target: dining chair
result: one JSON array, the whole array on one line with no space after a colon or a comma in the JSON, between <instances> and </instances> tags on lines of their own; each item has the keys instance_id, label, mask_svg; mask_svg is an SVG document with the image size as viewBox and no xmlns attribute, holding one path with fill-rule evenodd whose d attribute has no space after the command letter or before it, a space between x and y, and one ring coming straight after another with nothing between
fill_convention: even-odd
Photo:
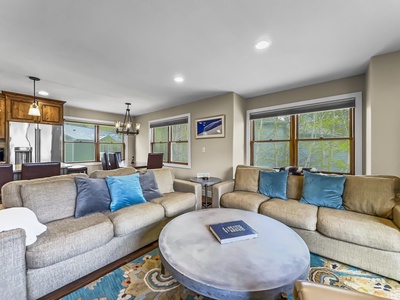
<instances>
[{"instance_id":1,"label":"dining chair","mask_svg":"<svg viewBox=\"0 0 400 300\"><path fill-rule=\"evenodd\" d=\"M116 169L120 168L119 167L119 166L116 154L114 153L108 153L108 155L109 165L111 170Z\"/></svg>"},{"instance_id":2,"label":"dining chair","mask_svg":"<svg viewBox=\"0 0 400 300\"><path fill-rule=\"evenodd\" d=\"M115 152L115 153L117 160L118 164L122 163L122 153L120 152Z\"/></svg>"},{"instance_id":3,"label":"dining chair","mask_svg":"<svg viewBox=\"0 0 400 300\"><path fill-rule=\"evenodd\" d=\"M1 202L1 188L4 184L8 182L13 181L13 165L11 164L0 164L0 204Z\"/></svg>"},{"instance_id":4,"label":"dining chair","mask_svg":"<svg viewBox=\"0 0 400 300\"><path fill-rule=\"evenodd\" d=\"M39 178L54 176L62 174L61 173L61 166L60 162L43 162L41 163L23 163L21 169L21 179L23 180Z\"/></svg>"},{"instance_id":5,"label":"dining chair","mask_svg":"<svg viewBox=\"0 0 400 300\"><path fill-rule=\"evenodd\" d=\"M109 170L110 168L109 166L108 155L107 153L103 153L103 155L101 157L102 169L105 170Z\"/></svg>"},{"instance_id":6,"label":"dining chair","mask_svg":"<svg viewBox=\"0 0 400 300\"><path fill-rule=\"evenodd\" d=\"M148 153L147 168L148 169L153 169L162 168L163 166L163 154L165 153Z\"/></svg>"}]
</instances>

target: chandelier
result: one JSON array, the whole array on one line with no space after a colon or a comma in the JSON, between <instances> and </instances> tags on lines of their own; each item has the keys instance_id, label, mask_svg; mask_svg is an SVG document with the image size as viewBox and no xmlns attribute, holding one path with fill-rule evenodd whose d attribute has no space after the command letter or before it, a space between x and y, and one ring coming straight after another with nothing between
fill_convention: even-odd
<instances>
[{"instance_id":1,"label":"chandelier","mask_svg":"<svg viewBox=\"0 0 400 300\"><path fill-rule=\"evenodd\" d=\"M135 135L139 134L141 124L140 123L136 123L134 128L132 128L133 124L132 119L130 114L130 110L129 105L130 107L131 103L125 103L127 106L123 122L117 121L115 122L116 132L116 133L120 133L129 135L130 134Z\"/></svg>"},{"instance_id":2,"label":"chandelier","mask_svg":"<svg viewBox=\"0 0 400 300\"><path fill-rule=\"evenodd\" d=\"M40 112L38 104L35 97L35 85L36 81L40 81L40 79L36 77L30 76L29 75L29 79L33 80L34 81L34 85L33 102L30 106L29 110L28 115L35 116L40 116Z\"/></svg>"}]
</instances>

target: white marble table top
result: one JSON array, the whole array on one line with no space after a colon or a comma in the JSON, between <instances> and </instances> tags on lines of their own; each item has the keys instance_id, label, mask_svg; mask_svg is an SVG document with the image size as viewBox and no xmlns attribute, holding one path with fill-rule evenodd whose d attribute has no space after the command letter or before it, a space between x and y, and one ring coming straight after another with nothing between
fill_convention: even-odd
<instances>
[{"instance_id":1,"label":"white marble table top","mask_svg":"<svg viewBox=\"0 0 400 300\"><path fill-rule=\"evenodd\" d=\"M269 217L259 214L241 210L222 208L218 209L200 210L183 214L169 222L162 231L159 238L159 246L162 262L167 271L186 287L195 291L200 294L216 299L276 299L281 292L291 292L295 280L307 278L309 270L310 256L308 248L300 236L287 226ZM243 220L258 232L259 236L253 239L221 245L210 231L208 225L235 220Z\"/></svg>"}]
</instances>

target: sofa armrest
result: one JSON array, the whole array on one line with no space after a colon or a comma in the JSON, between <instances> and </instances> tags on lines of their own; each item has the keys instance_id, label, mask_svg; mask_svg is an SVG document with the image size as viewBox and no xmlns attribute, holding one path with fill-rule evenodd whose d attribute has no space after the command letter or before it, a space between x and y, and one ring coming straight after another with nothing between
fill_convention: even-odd
<instances>
[{"instance_id":1,"label":"sofa armrest","mask_svg":"<svg viewBox=\"0 0 400 300\"><path fill-rule=\"evenodd\" d=\"M178 179L174 179L174 181L173 186L175 191L181 192L194 193L196 198L196 210L203 208L202 207L202 188L201 184L196 183L185 180Z\"/></svg>"},{"instance_id":2,"label":"sofa armrest","mask_svg":"<svg viewBox=\"0 0 400 300\"><path fill-rule=\"evenodd\" d=\"M220 206L220 200L221 196L227 193L232 192L233 192L234 188L235 182L234 180L228 180L230 181L225 181L215 185L212 188L212 197L213 195L212 202L212 207L215 208L219 208Z\"/></svg>"},{"instance_id":3,"label":"sofa armrest","mask_svg":"<svg viewBox=\"0 0 400 300\"><path fill-rule=\"evenodd\" d=\"M393 209L393 220L397 227L400 228L400 203L397 203Z\"/></svg>"},{"instance_id":4,"label":"sofa armrest","mask_svg":"<svg viewBox=\"0 0 400 300\"><path fill-rule=\"evenodd\" d=\"M26 272L25 254L26 250L25 241L25 231L22 229L14 229L12 230L0 232L0 269L2 273L2 278L0 282L1 299L14 299L18 294L18 299L27 299Z\"/></svg>"}]
</instances>

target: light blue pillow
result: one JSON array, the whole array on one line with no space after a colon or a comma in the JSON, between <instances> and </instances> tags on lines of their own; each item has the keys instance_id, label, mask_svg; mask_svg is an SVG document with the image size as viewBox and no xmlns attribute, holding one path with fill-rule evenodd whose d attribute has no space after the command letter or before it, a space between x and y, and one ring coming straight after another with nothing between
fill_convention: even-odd
<instances>
[{"instance_id":1,"label":"light blue pillow","mask_svg":"<svg viewBox=\"0 0 400 300\"><path fill-rule=\"evenodd\" d=\"M259 189L259 193L268 196L272 198L279 198L287 201L286 191L288 174L288 171L279 172L275 172L260 170Z\"/></svg>"},{"instance_id":2,"label":"light blue pillow","mask_svg":"<svg viewBox=\"0 0 400 300\"><path fill-rule=\"evenodd\" d=\"M106 180L108 188L110 192L111 198L110 210L113 212L122 208L136 204L142 203L146 202L143 195L139 179L139 174L130 174L132 175L120 176L115 176L111 177L106 175Z\"/></svg>"},{"instance_id":3,"label":"light blue pillow","mask_svg":"<svg viewBox=\"0 0 400 300\"><path fill-rule=\"evenodd\" d=\"M300 203L310 204L325 207L339 209L344 210L344 207L342 205L343 200L342 197L344 189L344 184L346 180L346 176L331 176L320 174L305 172L304 174L304 178L302 196L300 200Z\"/></svg>"}]
</instances>

